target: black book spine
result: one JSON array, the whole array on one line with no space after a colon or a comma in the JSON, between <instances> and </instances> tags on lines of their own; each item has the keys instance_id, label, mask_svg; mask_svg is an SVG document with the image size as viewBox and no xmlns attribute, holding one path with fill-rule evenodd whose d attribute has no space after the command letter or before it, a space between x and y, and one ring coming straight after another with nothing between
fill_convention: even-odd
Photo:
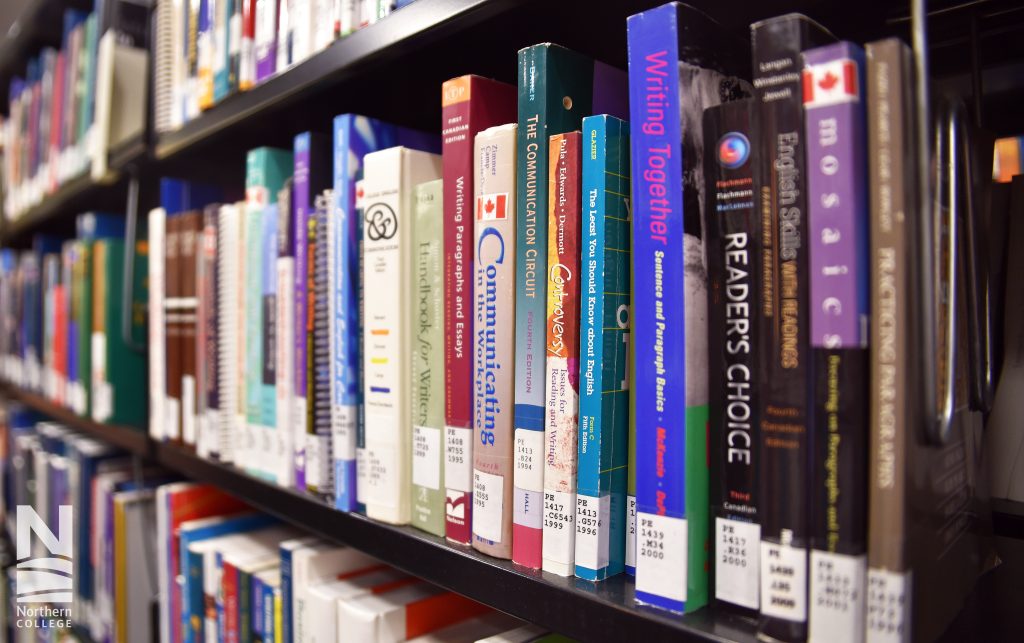
<instances>
[{"instance_id":1,"label":"black book spine","mask_svg":"<svg viewBox=\"0 0 1024 643\"><path fill-rule=\"evenodd\" d=\"M704 114L707 252L708 280L711 472L714 545L714 594L717 600L755 612L759 604L758 561L760 534L758 507L758 467L757 328L755 323L758 253L751 145L751 100L740 100L708 108Z\"/></svg>"},{"instance_id":2,"label":"black book spine","mask_svg":"<svg viewBox=\"0 0 1024 643\"><path fill-rule=\"evenodd\" d=\"M811 393L808 302L809 293L804 126L801 89L802 51L834 40L829 33L803 15L791 14L752 25L752 40L756 138L752 141L755 160L755 203L758 211L761 254L758 324L761 341L758 353L760 442L761 584L759 636L786 641L807 639L811 444Z\"/></svg>"}]
</instances>

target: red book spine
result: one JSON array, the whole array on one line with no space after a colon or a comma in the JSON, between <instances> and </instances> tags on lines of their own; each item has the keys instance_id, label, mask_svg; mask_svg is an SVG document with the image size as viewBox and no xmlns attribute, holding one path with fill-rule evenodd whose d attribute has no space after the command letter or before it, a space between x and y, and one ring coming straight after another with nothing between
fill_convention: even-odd
<instances>
[{"instance_id":1,"label":"red book spine","mask_svg":"<svg viewBox=\"0 0 1024 643\"><path fill-rule=\"evenodd\" d=\"M225 561L222 564L223 621L224 625L223 640L229 643L239 643L238 600L238 573L234 566Z\"/></svg>"},{"instance_id":2,"label":"red book spine","mask_svg":"<svg viewBox=\"0 0 1024 643\"><path fill-rule=\"evenodd\" d=\"M62 283L54 287L54 317L53 360L56 377L55 398L58 404L64 405L65 400L65 385L67 374L67 315L65 287Z\"/></svg>"},{"instance_id":3,"label":"red book spine","mask_svg":"<svg viewBox=\"0 0 1024 643\"><path fill-rule=\"evenodd\" d=\"M473 167L474 139L478 132L493 126L517 121L517 90L515 86L477 76L468 75L446 81L442 87L444 254L445 400L445 439L446 537L454 542L469 544L471 539L472 418L473 384L472 324L473 306Z\"/></svg>"}]
</instances>

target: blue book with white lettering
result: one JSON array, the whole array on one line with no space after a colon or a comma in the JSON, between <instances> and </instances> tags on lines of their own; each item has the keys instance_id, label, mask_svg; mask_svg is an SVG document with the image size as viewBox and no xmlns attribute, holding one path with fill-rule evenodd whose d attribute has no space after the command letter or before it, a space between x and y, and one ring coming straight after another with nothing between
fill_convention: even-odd
<instances>
[{"instance_id":1,"label":"blue book with white lettering","mask_svg":"<svg viewBox=\"0 0 1024 643\"><path fill-rule=\"evenodd\" d=\"M359 273L357 236L360 226L355 214L355 182L361 174L363 158L368 153L396 146L402 146L426 152L439 153L441 144L440 136L393 125L355 114L343 114L335 117L333 133L333 192L335 200L335 212L328 225L328 316L331 333L329 344L329 369L332 439L334 451L335 507L347 511L356 510L356 428L362 397L362 384L359 377L361 358L359 353L360 335L358 312Z\"/></svg>"},{"instance_id":2,"label":"blue book with white lettering","mask_svg":"<svg viewBox=\"0 0 1024 643\"><path fill-rule=\"evenodd\" d=\"M633 232L634 289L638 293L633 318L636 388L635 395L637 516L636 601L677 612L696 609L707 602L710 542L707 447L708 403L707 280L702 248L703 158L702 114L705 108L742 94L739 82L725 74L744 69L743 42L732 45L724 30L704 13L683 4L671 3L632 16L627 20L634 203Z\"/></svg>"},{"instance_id":3,"label":"blue book with white lettering","mask_svg":"<svg viewBox=\"0 0 1024 643\"><path fill-rule=\"evenodd\" d=\"M612 116L600 115L583 118L584 153L582 157L582 293L580 331L580 384L575 556L575 576L589 580L600 580L623 572L625 548L625 503L629 422L628 355L630 305L630 205L629 124Z\"/></svg>"}]
</instances>

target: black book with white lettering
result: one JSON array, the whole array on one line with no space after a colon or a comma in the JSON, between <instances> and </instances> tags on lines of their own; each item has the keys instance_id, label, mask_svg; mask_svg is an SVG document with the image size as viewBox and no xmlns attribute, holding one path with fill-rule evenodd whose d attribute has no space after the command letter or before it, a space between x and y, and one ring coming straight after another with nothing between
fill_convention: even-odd
<instances>
[{"instance_id":1,"label":"black book with white lettering","mask_svg":"<svg viewBox=\"0 0 1024 643\"><path fill-rule=\"evenodd\" d=\"M752 100L747 99L709 107L704 113L705 233L708 271L709 359L709 438L714 554L714 598L755 613L759 605L759 565L760 535L757 468L758 434L756 326L754 319L757 303L758 250L754 194L751 119Z\"/></svg>"}]
</instances>

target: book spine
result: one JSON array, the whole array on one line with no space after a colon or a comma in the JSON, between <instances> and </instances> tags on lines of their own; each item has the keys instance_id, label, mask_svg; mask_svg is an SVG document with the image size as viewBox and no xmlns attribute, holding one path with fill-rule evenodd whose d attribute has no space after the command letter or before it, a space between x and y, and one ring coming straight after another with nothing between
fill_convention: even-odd
<instances>
[{"instance_id":1,"label":"book spine","mask_svg":"<svg viewBox=\"0 0 1024 643\"><path fill-rule=\"evenodd\" d=\"M413 270L412 281L416 304L409 312L413 338L411 381L412 403L412 471L413 493L412 525L437 536L445 536L445 492L441 485L444 478L444 450L442 436L444 432L444 380L440 375L444 370L442 257L443 253L442 196L442 179L414 186Z\"/></svg>"},{"instance_id":2,"label":"book spine","mask_svg":"<svg viewBox=\"0 0 1024 643\"><path fill-rule=\"evenodd\" d=\"M264 453L261 447L265 445L265 436L262 429L263 328L262 276L263 270L262 217L266 202L249 200L246 205L243 223L245 244L242 249L244 268L244 331L246 339L242 356L244 388L242 392L245 421L245 459L240 461L246 471L253 475L262 476L264 472ZM264 187L258 182L259 190Z\"/></svg>"},{"instance_id":3,"label":"book spine","mask_svg":"<svg viewBox=\"0 0 1024 643\"><path fill-rule=\"evenodd\" d=\"M239 51L238 74L239 89L243 91L251 89L256 84L256 49L255 45L256 13L257 0L238 0L241 4L241 35Z\"/></svg>"},{"instance_id":4,"label":"book spine","mask_svg":"<svg viewBox=\"0 0 1024 643\"><path fill-rule=\"evenodd\" d=\"M218 554L218 558L222 569L221 573L222 597L218 602L218 615L219 629L222 629L222 635L220 639L226 643L236 643L240 642L239 619L239 594L240 588L237 569L231 564L223 560L222 555Z\"/></svg>"},{"instance_id":5,"label":"book spine","mask_svg":"<svg viewBox=\"0 0 1024 643\"><path fill-rule=\"evenodd\" d=\"M182 356L180 313L181 262L180 257L180 215L169 217L166 224L166 242L164 255L166 295L164 301L165 347L166 368L165 372L166 392L164 429L166 438L173 441L181 441L181 378Z\"/></svg>"},{"instance_id":6,"label":"book spine","mask_svg":"<svg viewBox=\"0 0 1024 643\"><path fill-rule=\"evenodd\" d=\"M213 105L214 87L213 69L215 26L215 15L217 0L201 0L200 4L196 46L197 56L198 102L200 109L206 109Z\"/></svg>"},{"instance_id":7,"label":"book spine","mask_svg":"<svg viewBox=\"0 0 1024 643\"><path fill-rule=\"evenodd\" d=\"M251 584L250 589L252 602L250 623L252 639L246 638L242 640L251 640L255 642L260 642L264 641L264 602L265 598L263 581L252 575L250 579Z\"/></svg>"},{"instance_id":8,"label":"book spine","mask_svg":"<svg viewBox=\"0 0 1024 643\"><path fill-rule=\"evenodd\" d=\"M334 197L330 190L316 196L317 241L314 263L313 345L312 362L314 389L313 393L314 429L309 438L306 449L306 477L307 489L332 503L335 484L333 477L334 466L333 461L329 368L328 287L328 218L334 207Z\"/></svg>"},{"instance_id":9,"label":"book spine","mask_svg":"<svg viewBox=\"0 0 1024 643\"><path fill-rule=\"evenodd\" d=\"M280 484L287 484L287 469L291 459L291 453L286 454L284 432L277 431L277 397L276 384L277 344L279 340L277 333L277 237L279 212L278 204L273 203L263 208L261 219L260 248L260 280L261 290L260 303L262 307L260 323L260 365L258 377L260 385L260 416L259 425L265 439L258 447L263 454L262 468L264 475Z\"/></svg>"},{"instance_id":10,"label":"book spine","mask_svg":"<svg viewBox=\"0 0 1024 643\"><path fill-rule=\"evenodd\" d=\"M367 155L364 159L366 200L364 249L366 266L363 288L365 293L364 362L365 371L364 396L366 407L366 510L368 516L382 521L400 524L408 523L411 517L407 450L403 448L411 431L407 373L411 370L411 345L408 320L403 318L404 306L400 294L409 292L412 226L413 222L408 196L403 194L403 184L409 181L408 149L393 148Z\"/></svg>"},{"instance_id":11,"label":"book spine","mask_svg":"<svg viewBox=\"0 0 1024 643\"><path fill-rule=\"evenodd\" d=\"M548 220L548 248L546 346L546 396L544 448L544 489L543 570L568 577L574 573L576 486L578 438L579 360L580 261L580 156L581 134L577 131L549 137L548 182L549 195Z\"/></svg>"},{"instance_id":12,"label":"book spine","mask_svg":"<svg viewBox=\"0 0 1024 643\"><path fill-rule=\"evenodd\" d=\"M809 641L860 641L864 639L866 577L867 467L868 373L868 199L863 85L865 60L863 50L849 43L839 43L803 52L803 90L807 168L810 281L810 329L813 386L812 495L813 508L811 525Z\"/></svg>"},{"instance_id":13,"label":"book spine","mask_svg":"<svg viewBox=\"0 0 1024 643\"><path fill-rule=\"evenodd\" d=\"M237 438L241 436L237 426L239 402L238 380L239 344L240 321L238 317L239 303L239 244L240 234L238 205L225 205L220 207L217 239L218 283L217 317L219 328L218 336L222 340L218 348L218 381L219 408L217 458L223 462L233 462Z\"/></svg>"},{"instance_id":14,"label":"book spine","mask_svg":"<svg viewBox=\"0 0 1024 643\"><path fill-rule=\"evenodd\" d=\"M217 351L218 347L216 309L216 285L217 205L211 205L203 210L201 235L198 242L199 265L198 304L197 369L198 374L199 424L197 439L197 453L202 457L210 457L216 450L217 437L216 424L218 407L216 366L218 362Z\"/></svg>"},{"instance_id":15,"label":"book spine","mask_svg":"<svg viewBox=\"0 0 1024 643\"><path fill-rule=\"evenodd\" d=\"M867 81L868 153L870 173L870 262L871 268L870 337L869 346L871 381L870 387L868 560L866 620L867 640L876 643L906 643L911 638L911 583L909 566L904 549L907 539L906 468L910 421L906 401L908 397L907 383L913 379L909 346L911 256L907 251L911 235L905 213L913 211L914 181L906 179L912 171L912 122L908 119L912 75L909 48L896 38L867 44Z\"/></svg>"},{"instance_id":16,"label":"book spine","mask_svg":"<svg viewBox=\"0 0 1024 643\"><path fill-rule=\"evenodd\" d=\"M295 0L281 0L279 4L279 11L277 25L277 36L276 67L279 72L283 72L294 62L293 53L294 16L292 14L292 5L296 4Z\"/></svg>"},{"instance_id":17,"label":"book spine","mask_svg":"<svg viewBox=\"0 0 1024 643\"><path fill-rule=\"evenodd\" d=\"M166 213L161 207L150 211L148 218L148 239L150 251L149 274L150 297L148 306L149 320L149 411L149 434L154 440L163 441L167 435L164 427L166 390L165 385L166 368L165 357L166 353L164 315L165 295L165 239Z\"/></svg>"},{"instance_id":18,"label":"book spine","mask_svg":"<svg viewBox=\"0 0 1024 643\"><path fill-rule=\"evenodd\" d=\"M282 608L280 634L283 643L291 643L293 639L293 605L294 599L293 570L293 548L283 546L280 550L280 589Z\"/></svg>"},{"instance_id":19,"label":"book spine","mask_svg":"<svg viewBox=\"0 0 1024 643\"><path fill-rule=\"evenodd\" d=\"M541 326L546 316L546 272L547 227L542 221L548 206L548 186L544 176L549 144L547 128L547 49L532 47L519 52L519 83L516 184L517 192L516 235L515 378L514 435L514 521L513 560L517 563L534 569L542 566L544 449L545 365L544 348L540 340L545 334Z\"/></svg>"},{"instance_id":20,"label":"book spine","mask_svg":"<svg viewBox=\"0 0 1024 643\"><path fill-rule=\"evenodd\" d=\"M339 116L334 120L333 161L333 188L335 212L328 225L329 243L329 316L331 327L330 365L332 438L335 487L335 507L347 511L355 510L357 503L356 478L356 434L362 389L358 373L361 366L359 351L361 336L358 327L358 292L361 282L358 273L358 247L357 238L361 223L354 209L355 199L354 186L356 167L351 155L356 152L351 117Z\"/></svg>"},{"instance_id":21,"label":"book spine","mask_svg":"<svg viewBox=\"0 0 1024 643\"><path fill-rule=\"evenodd\" d=\"M759 608L759 576L760 526L758 520L757 455L757 338L752 320L757 280L756 238L751 139L751 101L745 100L708 108L704 116L706 197L708 201L707 234L710 379L710 429L713 487L711 496L714 512L715 598L753 611Z\"/></svg>"},{"instance_id":22,"label":"book spine","mask_svg":"<svg viewBox=\"0 0 1024 643\"><path fill-rule=\"evenodd\" d=\"M198 397L197 374L198 370L197 341L200 331L198 327L198 282L197 275L199 260L199 250L201 218L198 212L189 212L181 217L181 226L179 234L181 277L180 306L178 311L181 327L181 357L182 440L186 446L194 448L196 444L198 419Z\"/></svg>"},{"instance_id":23,"label":"book spine","mask_svg":"<svg viewBox=\"0 0 1024 643\"><path fill-rule=\"evenodd\" d=\"M262 83L276 72L278 4L283 0L257 0L255 14L254 52L255 60L255 83Z\"/></svg>"},{"instance_id":24,"label":"book spine","mask_svg":"<svg viewBox=\"0 0 1024 643\"><path fill-rule=\"evenodd\" d=\"M237 580L237 593L238 599L235 607L238 636L236 642L253 641L252 625L253 621L253 604L252 575L236 568L235 573Z\"/></svg>"},{"instance_id":25,"label":"book spine","mask_svg":"<svg viewBox=\"0 0 1024 643\"><path fill-rule=\"evenodd\" d=\"M446 537L454 542L467 544L471 541L472 437L472 397L465 394L472 384L472 279L473 251L472 234L474 132L472 119L473 77L464 76L444 82L442 86L442 148L444 183L443 207L444 211L444 354L445 426L444 430L446 509Z\"/></svg>"},{"instance_id":26,"label":"book spine","mask_svg":"<svg viewBox=\"0 0 1024 643\"><path fill-rule=\"evenodd\" d=\"M296 136L295 143L293 186L294 228L294 331L294 398L291 419L294 424L293 433L293 446L295 462L295 485L300 491L306 489L305 454L306 436L309 430L308 421L307 372L308 348L307 344L310 310L308 305L310 294L308 287L311 260L308 254L309 246L308 232L314 204L311 199L310 178L310 134L303 133Z\"/></svg>"},{"instance_id":27,"label":"book spine","mask_svg":"<svg viewBox=\"0 0 1024 643\"><path fill-rule=\"evenodd\" d=\"M629 128L626 122L607 116L596 116L583 119L582 208L580 338L579 430L575 552L575 576L589 580L601 580L623 572L625 537L625 506L629 404L628 359L630 300L630 207Z\"/></svg>"},{"instance_id":28,"label":"book spine","mask_svg":"<svg viewBox=\"0 0 1024 643\"><path fill-rule=\"evenodd\" d=\"M706 436L708 417L706 275L702 254L700 205L703 188L700 173L689 170L701 167L703 138L699 127L681 126L680 111L702 113L704 108L718 101L713 91L700 91L709 85L719 90L724 79L717 73L685 63L679 59L678 5L668 5L631 17L628 22L629 57L634 189L634 286L641 296L634 311L637 375L636 410L637 527L636 600L674 611L692 610L706 602L708 530ZM676 73L677 65L691 73ZM669 187L683 185L682 191Z\"/></svg>"},{"instance_id":29,"label":"book spine","mask_svg":"<svg viewBox=\"0 0 1024 643\"><path fill-rule=\"evenodd\" d=\"M276 320L275 343L276 356L275 373L276 412L275 423L276 431L283 447L280 463L281 467L279 482L290 486L294 485L295 438L293 414L294 407L295 357L295 299L286 289L295 283L295 269L294 246L292 242L293 220L290 199L281 196L278 203L278 224L276 264L276 282L280 290L276 298Z\"/></svg>"},{"instance_id":30,"label":"book spine","mask_svg":"<svg viewBox=\"0 0 1024 643\"><path fill-rule=\"evenodd\" d=\"M356 180L355 187L354 214L356 221L357 268L358 284L356 296L357 302L357 327L360 340L356 345L358 360L358 380L360 389L365 390L366 372L364 360L365 350L363 340L365 329L365 290L363 286L365 282L364 239L365 189L364 180ZM355 449L356 457L356 483L355 488L356 510L365 513L365 509L368 471L366 458L365 421L365 404L360 403L357 412Z\"/></svg>"},{"instance_id":31,"label":"book spine","mask_svg":"<svg viewBox=\"0 0 1024 643\"><path fill-rule=\"evenodd\" d=\"M475 292L473 349L474 361L473 424L474 428L472 514L473 547L487 554L506 559L512 557L512 497L513 424L510 412L514 402L515 373L512 367L515 348L514 310L516 287L516 174L517 125L506 125L488 129L476 136L474 147L474 194Z\"/></svg>"},{"instance_id":32,"label":"book spine","mask_svg":"<svg viewBox=\"0 0 1024 643\"><path fill-rule=\"evenodd\" d=\"M755 203L760 203L761 305L756 319L760 340L759 361L761 516L761 585L759 634L786 640L806 638L807 626L807 591L810 494L810 373L809 336L806 170L800 79L800 52L819 43L809 37L809 21L798 13L752 26L752 40L757 132L753 147L755 160Z\"/></svg>"}]
</instances>

